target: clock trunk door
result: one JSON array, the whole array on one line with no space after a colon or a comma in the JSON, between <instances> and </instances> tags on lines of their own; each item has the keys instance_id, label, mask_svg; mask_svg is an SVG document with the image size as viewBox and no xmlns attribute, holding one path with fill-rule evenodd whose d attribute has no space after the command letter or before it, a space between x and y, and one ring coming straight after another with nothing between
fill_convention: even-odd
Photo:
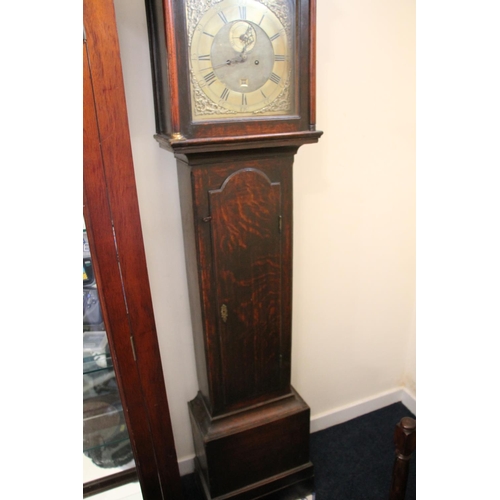
<instances>
[{"instance_id":1,"label":"clock trunk door","mask_svg":"<svg viewBox=\"0 0 500 500\"><path fill-rule=\"evenodd\" d=\"M222 385L225 409L229 410L259 400L259 396L277 393L283 388L282 365L282 271L281 196L281 185L270 181L266 174L257 169L247 168L233 173L226 179L220 189L209 191L209 197L211 217L211 240L215 282L217 321L217 333L219 338Z\"/></svg>"}]
</instances>

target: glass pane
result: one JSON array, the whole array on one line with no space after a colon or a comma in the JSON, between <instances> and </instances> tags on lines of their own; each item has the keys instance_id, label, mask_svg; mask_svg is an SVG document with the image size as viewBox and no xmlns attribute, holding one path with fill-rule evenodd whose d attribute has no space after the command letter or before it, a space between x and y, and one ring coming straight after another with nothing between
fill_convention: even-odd
<instances>
[{"instance_id":1,"label":"glass pane","mask_svg":"<svg viewBox=\"0 0 500 500\"><path fill-rule=\"evenodd\" d=\"M133 455L127 429L108 343L100 301L94 274L93 265L88 242L87 234L84 228L83 235L83 456L83 479L84 483L109 476L118 472L134 467Z\"/></svg>"}]
</instances>

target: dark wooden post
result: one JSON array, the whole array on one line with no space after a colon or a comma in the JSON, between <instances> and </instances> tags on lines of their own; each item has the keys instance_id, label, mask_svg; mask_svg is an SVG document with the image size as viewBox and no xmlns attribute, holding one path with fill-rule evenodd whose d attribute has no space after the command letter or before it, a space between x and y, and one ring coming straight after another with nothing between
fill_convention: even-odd
<instances>
[{"instance_id":1,"label":"dark wooden post","mask_svg":"<svg viewBox=\"0 0 500 500\"><path fill-rule=\"evenodd\" d=\"M395 449L396 456L393 469L392 484L390 496L389 500L404 500L406 489L409 470L409 462L412 454L416 446L416 421L412 418L408 417L404 417L396 426L394 435Z\"/></svg>"}]
</instances>

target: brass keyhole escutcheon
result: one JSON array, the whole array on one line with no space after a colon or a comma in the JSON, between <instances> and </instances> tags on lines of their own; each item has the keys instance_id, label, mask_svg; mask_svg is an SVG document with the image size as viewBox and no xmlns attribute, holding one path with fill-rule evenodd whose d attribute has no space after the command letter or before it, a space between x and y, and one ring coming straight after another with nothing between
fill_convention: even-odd
<instances>
[{"instance_id":1,"label":"brass keyhole escutcheon","mask_svg":"<svg viewBox=\"0 0 500 500\"><path fill-rule=\"evenodd\" d=\"M221 317L224 323L228 322L227 321L228 315L228 309L226 304L223 304L221 308Z\"/></svg>"}]
</instances>

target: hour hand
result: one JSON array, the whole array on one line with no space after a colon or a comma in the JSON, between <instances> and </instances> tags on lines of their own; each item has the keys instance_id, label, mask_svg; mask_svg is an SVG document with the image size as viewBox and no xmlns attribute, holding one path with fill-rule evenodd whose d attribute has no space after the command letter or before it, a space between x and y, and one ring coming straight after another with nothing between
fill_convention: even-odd
<instances>
[{"instance_id":1,"label":"hour hand","mask_svg":"<svg viewBox=\"0 0 500 500\"><path fill-rule=\"evenodd\" d=\"M225 66L229 66L236 63L240 63L246 61L247 57L245 53L243 52L236 57L228 60L224 63L219 64L215 66L212 66L212 69L217 69Z\"/></svg>"}]
</instances>

